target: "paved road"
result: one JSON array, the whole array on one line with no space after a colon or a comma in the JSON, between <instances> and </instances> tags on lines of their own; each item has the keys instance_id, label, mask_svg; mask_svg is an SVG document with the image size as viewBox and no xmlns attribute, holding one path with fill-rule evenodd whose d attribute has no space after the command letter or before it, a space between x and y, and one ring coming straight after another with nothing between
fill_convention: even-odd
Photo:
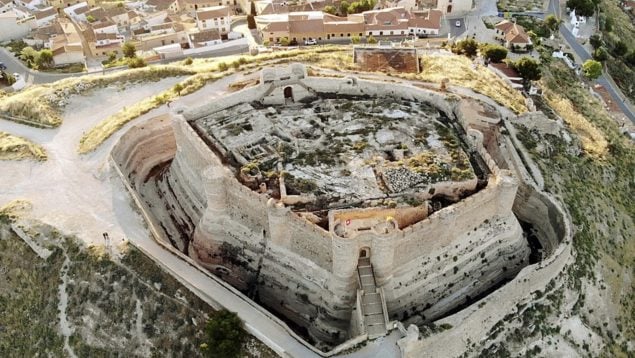
<instances>
[{"instance_id":1,"label":"paved road","mask_svg":"<svg viewBox=\"0 0 635 358\"><path fill-rule=\"evenodd\" d=\"M4 48L0 48L0 62L3 62L7 67L7 72L14 73L18 73L22 75L28 83L50 83L64 78L82 75L83 73L76 74L46 73L32 70L28 68L9 51Z\"/></svg>"},{"instance_id":2,"label":"paved road","mask_svg":"<svg viewBox=\"0 0 635 358\"><path fill-rule=\"evenodd\" d=\"M595 81L599 84L606 88L606 89L611 96L615 104L616 102L624 114L635 124L635 114L630 106L626 103L625 98L621 91L610 78L608 74L604 74ZM565 40L583 62L592 58L591 56L582 45L580 45L575 37L563 23L560 27L560 32ZM550 0L548 12L560 17L560 9L556 0Z\"/></svg>"}]
</instances>

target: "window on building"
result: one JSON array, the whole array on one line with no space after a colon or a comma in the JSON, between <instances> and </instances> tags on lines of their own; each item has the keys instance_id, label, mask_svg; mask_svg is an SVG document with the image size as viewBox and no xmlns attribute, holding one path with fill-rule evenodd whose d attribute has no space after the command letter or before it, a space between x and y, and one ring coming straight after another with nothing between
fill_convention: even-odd
<instances>
[{"instance_id":1,"label":"window on building","mask_svg":"<svg viewBox=\"0 0 635 358\"><path fill-rule=\"evenodd\" d=\"M379 34L381 37L383 35L383 31L380 31Z\"/></svg>"}]
</instances>

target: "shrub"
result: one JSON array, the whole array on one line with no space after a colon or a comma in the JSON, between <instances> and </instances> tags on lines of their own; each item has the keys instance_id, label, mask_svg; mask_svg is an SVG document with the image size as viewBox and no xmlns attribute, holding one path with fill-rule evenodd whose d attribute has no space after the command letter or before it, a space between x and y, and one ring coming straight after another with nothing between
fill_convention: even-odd
<instances>
[{"instance_id":1,"label":"shrub","mask_svg":"<svg viewBox=\"0 0 635 358\"><path fill-rule=\"evenodd\" d=\"M477 53L478 48L478 44L475 40L470 38L456 42L452 46L452 52L457 54L461 54L470 57L474 57Z\"/></svg>"},{"instance_id":2,"label":"shrub","mask_svg":"<svg viewBox=\"0 0 635 358\"><path fill-rule=\"evenodd\" d=\"M608 58L608 53L606 49L602 46L593 51L592 57L597 61L603 62L607 60Z\"/></svg>"},{"instance_id":3,"label":"shrub","mask_svg":"<svg viewBox=\"0 0 635 358\"><path fill-rule=\"evenodd\" d=\"M232 67L237 70L239 69L241 65L239 61L237 60L232 62Z\"/></svg>"},{"instance_id":4,"label":"shrub","mask_svg":"<svg viewBox=\"0 0 635 358\"><path fill-rule=\"evenodd\" d=\"M181 83L176 83L178 84L174 85L173 90L178 95L180 95L181 91L185 88L184 87Z\"/></svg>"},{"instance_id":5,"label":"shrub","mask_svg":"<svg viewBox=\"0 0 635 358\"><path fill-rule=\"evenodd\" d=\"M193 59L190 57L189 57L185 59L184 62L185 65L192 65L193 63Z\"/></svg>"},{"instance_id":6,"label":"shrub","mask_svg":"<svg viewBox=\"0 0 635 358\"><path fill-rule=\"evenodd\" d=\"M359 44L360 42L360 37L356 36L352 36L351 39L352 44Z\"/></svg>"},{"instance_id":7,"label":"shrub","mask_svg":"<svg viewBox=\"0 0 635 358\"><path fill-rule=\"evenodd\" d=\"M612 52L614 56L619 57L621 57L627 54L628 50L628 48L625 42L621 40L619 40L615 45Z\"/></svg>"},{"instance_id":8,"label":"shrub","mask_svg":"<svg viewBox=\"0 0 635 358\"><path fill-rule=\"evenodd\" d=\"M219 62L217 66L218 66L218 70L221 71L225 71L229 68L228 67L227 63L223 62Z\"/></svg>"},{"instance_id":9,"label":"shrub","mask_svg":"<svg viewBox=\"0 0 635 358\"><path fill-rule=\"evenodd\" d=\"M487 59L493 62L500 62L507 57L508 52L506 48L502 46L493 44L487 44L481 47L481 51L482 55Z\"/></svg>"},{"instance_id":10,"label":"shrub","mask_svg":"<svg viewBox=\"0 0 635 358\"><path fill-rule=\"evenodd\" d=\"M288 46L290 45L290 41L288 37L284 37L280 39L280 44L283 46Z\"/></svg>"},{"instance_id":11,"label":"shrub","mask_svg":"<svg viewBox=\"0 0 635 358\"><path fill-rule=\"evenodd\" d=\"M243 327L243 324L237 314L226 310L221 310L211 314L205 328L205 342L200 346L205 357L220 357L231 358L239 356L243 344L247 337L247 334Z\"/></svg>"},{"instance_id":12,"label":"shrub","mask_svg":"<svg viewBox=\"0 0 635 358\"><path fill-rule=\"evenodd\" d=\"M52 67L54 63L53 59L53 55L52 51L48 49L44 49L39 52L36 61L38 68L48 68Z\"/></svg>"},{"instance_id":13,"label":"shrub","mask_svg":"<svg viewBox=\"0 0 635 358\"><path fill-rule=\"evenodd\" d=\"M326 5L323 11L325 11L324 12L332 15L336 15L337 11L337 10L334 6L330 5L327 6Z\"/></svg>"},{"instance_id":14,"label":"shrub","mask_svg":"<svg viewBox=\"0 0 635 358\"><path fill-rule=\"evenodd\" d=\"M129 58L128 63L127 63L129 68L139 68L147 66L147 64L145 60L141 58L135 57L133 58Z\"/></svg>"},{"instance_id":15,"label":"shrub","mask_svg":"<svg viewBox=\"0 0 635 358\"><path fill-rule=\"evenodd\" d=\"M372 44L376 44L377 42L377 41L374 36L370 35L367 39L367 43Z\"/></svg>"},{"instance_id":16,"label":"shrub","mask_svg":"<svg viewBox=\"0 0 635 358\"><path fill-rule=\"evenodd\" d=\"M530 57L525 56L513 63L513 66L518 72L524 80L526 85L529 81L535 81L541 79L541 72L540 65L537 61Z\"/></svg>"},{"instance_id":17,"label":"shrub","mask_svg":"<svg viewBox=\"0 0 635 358\"><path fill-rule=\"evenodd\" d=\"M600 35L596 34L590 36L589 40L591 45L594 48L592 49L596 49L602 46L603 44L603 42Z\"/></svg>"}]
</instances>

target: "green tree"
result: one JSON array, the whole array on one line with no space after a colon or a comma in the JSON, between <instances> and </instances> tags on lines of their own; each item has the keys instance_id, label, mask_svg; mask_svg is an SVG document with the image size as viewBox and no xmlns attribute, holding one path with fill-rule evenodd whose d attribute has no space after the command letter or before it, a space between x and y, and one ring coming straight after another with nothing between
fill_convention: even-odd
<instances>
[{"instance_id":1,"label":"green tree","mask_svg":"<svg viewBox=\"0 0 635 358\"><path fill-rule=\"evenodd\" d=\"M247 334L243 327L243 323L235 313L225 310L220 310L211 314L205 328L205 336L204 343L200 346L205 357L217 357L230 358L239 357L243 344L247 338Z\"/></svg>"},{"instance_id":2,"label":"green tree","mask_svg":"<svg viewBox=\"0 0 635 358\"><path fill-rule=\"evenodd\" d=\"M48 49L44 49L39 52L36 61L38 68L48 68L52 67L54 63L53 59L53 55L52 51Z\"/></svg>"},{"instance_id":3,"label":"green tree","mask_svg":"<svg viewBox=\"0 0 635 358\"><path fill-rule=\"evenodd\" d=\"M601 36L597 34L593 34L595 35L591 35L589 39L590 43L594 50L602 46L603 44L603 42Z\"/></svg>"},{"instance_id":4,"label":"green tree","mask_svg":"<svg viewBox=\"0 0 635 358\"><path fill-rule=\"evenodd\" d=\"M39 54L36 50L29 46L27 46L22 49L19 56L27 65L30 68L34 66L36 62L36 60Z\"/></svg>"},{"instance_id":5,"label":"green tree","mask_svg":"<svg viewBox=\"0 0 635 358\"><path fill-rule=\"evenodd\" d=\"M470 57L476 56L478 49L478 43L472 38L467 38L469 39L462 40L454 43L452 47L452 52Z\"/></svg>"},{"instance_id":6,"label":"green tree","mask_svg":"<svg viewBox=\"0 0 635 358\"><path fill-rule=\"evenodd\" d=\"M583 63L582 67L582 71L585 76L586 77L592 80L594 80L598 78L602 73L602 65L600 62L593 60L588 60Z\"/></svg>"},{"instance_id":7,"label":"green tree","mask_svg":"<svg viewBox=\"0 0 635 358\"><path fill-rule=\"evenodd\" d=\"M113 52L110 52L108 60L108 63L112 63L112 62L116 61L117 57L117 53L115 51L111 51Z\"/></svg>"},{"instance_id":8,"label":"green tree","mask_svg":"<svg viewBox=\"0 0 635 358\"><path fill-rule=\"evenodd\" d=\"M290 45L290 41L288 37L284 37L280 39L280 44L283 46L288 46Z\"/></svg>"},{"instance_id":9,"label":"green tree","mask_svg":"<svg viewBox=\"0 0 635 358\"><path fill-rule=\"evenodd\" d=\"M538 81L541 77L541 70L540 65L537 61L530 57L525 56L513 63L514 69L518 72L523 79L526 85L528 85L530 81Z\"/></svg>"},{"instance_id":10,"label":"green tree","mask_svg":"<svg viewBox=\"0 0 635 358\"><path fill-rule=\"evenodd\" d=\"M601 46L593 51L592 57L597 61L603 62L607 60L608 58L608 51L604 48L606 47Z\"/></svg>"},{"instance_id":11,"label":"green tree","mask_svg":"<svg viewBox=\"0 0 635 358\"><path fill-rule=\"evenodd\" d=\"M329 6L325 6L325 9L324 7L323 12L333 15L335 15L337 13L337 9L333 6L331 5L327 5Z\"/></svg>"},{"instance_id":12,"label":"green tree","mask_svg":"<svg viewBox=\"0 0 635 358\"><path fill-rule=\"evenodd\" d=\"M507 49L502 46L494 44L487 44L481 47L481 52L484 57L489 60L493 62L500 62L506 58L508 53Z\"/></svg>"},{"instance_id":13,"label":"green tree","mask_svg":"<svg viewBox=\"0 0 635 358\"><path fill-rule=\"evenodd\" d=\"M178 95L180 96L181 91L185 88L184 87L181 83L178 83L174 85L173 90Z\"/></svg>"},{"instance_id":14,"label":"green tree","mask_svg":"<svg viewBox=\"0 0 635 358\"><path fill-rule=\"evenodd\" d=\"M377 42L376 38L374 36L370 35L369 35L366 40L368 44L376 44Z\"/></svg>"},{"instance_id":15,"label":"green tree","mask_svg":"<svg viewBox=\"0 0 635 358\"><path fill-rule=\"evenodd\" d=\"M628 52L628 47L624 41L620 40L618 40L615 44L613 48L613 55L617 57L621 57L627 54Z\"/></svg>"},{"instance_id":16,"label":"green tree","mask_svg":"<svg viewBox=\"0 0 635 358\"><path fill-rule=\"evenodd\" d=\"M342 1L341 1L339 9L339 15L342 16L347 16L349 9L350 3L344 0Z\"/></svg>"},{"instance_id":17,"label":"green tree","mask_svg":"<svg viewBox=\"0 0 635 358\"><path fill-rule=\"evenodd\" d=\"M577 16L582 16L589 17L593 15L595 11L595 3L591 0L567 0L566 5L569 9L574 9Z\"/></svg>"},{"instance_id":18,"label":"green tree","mask_svg":"<svg viewBox=\"0 0 635 358\"><path fill-rule=\"evenodd\" d=\"M90 15L86 16L86 21L88 21L90 23L97 21L96 20L93 15Z\"/></svg>"},{"instance_id":19,"label":"green tree","mask_svg":"<svg viewBox=\"0 0 635 358\"><path fill-rule=\"evenodd\" d=\"M126 41L122 46L122 51L125 57L132 58L136 57L136 49L135 45L130 42Z\"/></svg>"},{"instance_id":20,"label":"green tree","mask_svg":"<svg viewBox=\"0 0 635 358\"><path fill-rule=\"evenodd\" d=\"M544 23L551 32L557 32L562 21L563 20L557 19L555 15L551 14L545 18Z\"/></svg>"},{"instance_id":21,"label":"green tree","mask_svg":"<svg viewBox=\"0 0 635 358\"><path fill-rule=\"evenodd\" d=\"M254 15L249 14L248 16L247 14L247 24L249 29L256 29L257 27Z\"/></svg>"}]
</instances>

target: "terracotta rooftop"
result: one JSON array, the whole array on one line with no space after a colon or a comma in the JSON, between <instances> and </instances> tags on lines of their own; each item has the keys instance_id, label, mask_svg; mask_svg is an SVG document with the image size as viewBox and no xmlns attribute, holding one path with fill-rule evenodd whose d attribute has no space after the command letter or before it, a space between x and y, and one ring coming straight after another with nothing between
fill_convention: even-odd
<instances>
[{"instance_id":1,"label":"terracotta rooftop","mask_svg":"<svg viewBox=\"0 0 635 358\"><path fill-rule=\"evenodd\" d=\"M36 11L34 15L37 20L46 18L50 16L57 15L57 11L55 8L51 7L38 11Z\"/></svg>"},{"instance_id":2,"label":"terracotta rooftop","mask_svg":"<svg viewBox=\"0 0 635 358\"><path fill-rule=\"evenodd\" d=\"M198 32L189 34L189 36L192 42L198 43L202 43L215 40L220 40L221 38L220 33L215 29L208 29Z\"/></svg>"},{"instance_id":3,"label":"terracotta rooftop","mask_svg":"<svg viewBox=\"0 0 635 358\"><path fill-rule=\"evenodd\" d=\"M213 7L209 7L200 9L196 11L196 15L197 19L202 20L208 20L216 18L226 17L230 17L230 11L229 7L225 6L217 6Z\"/></svg>"}]
</instances>

